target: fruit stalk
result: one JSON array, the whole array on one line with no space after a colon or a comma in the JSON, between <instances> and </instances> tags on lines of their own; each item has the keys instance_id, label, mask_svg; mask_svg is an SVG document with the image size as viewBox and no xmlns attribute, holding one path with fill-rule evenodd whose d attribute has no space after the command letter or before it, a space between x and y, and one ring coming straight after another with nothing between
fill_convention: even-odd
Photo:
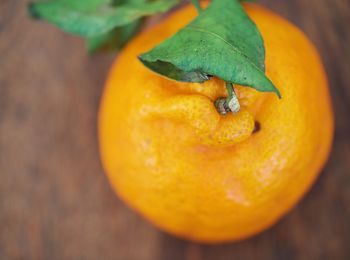
<instances>
[{"instance_id":1,"label":"fruit stalk","mask_svg":"<svg viewBox=\"0 0 350 260\"><path fill-rule=\"evenodd\" d=\"M217 110L221 115L225 115L230 112L235 113L239 112L240 110L240 104L238 99L234 90L233 84L229 82L226 82L226 87L228 94L229 95L225 98L222 97L217 99L214 103Z\"/></svg>"}]
</instances>

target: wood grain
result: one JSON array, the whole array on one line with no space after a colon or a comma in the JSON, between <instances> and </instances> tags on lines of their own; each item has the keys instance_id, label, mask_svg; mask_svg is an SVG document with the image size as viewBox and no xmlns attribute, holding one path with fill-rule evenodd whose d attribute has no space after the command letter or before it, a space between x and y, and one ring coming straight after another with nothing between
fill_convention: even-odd
<instances>
[{"instance_id":1,"label":"wood grain","mask_svg":"<svg viewBox=\"0 0 350 260\"><path fill-rule=\"evenodd\" d=\"M192 259L350 259L350 57L350 4L348 0L293 0L260 0L261 3L280 13L303 29L316 45L321 53L329 76L336 118L336 134L331 158L316 185L301 203L287 216L271 229L251 239L239 243L216 246L207 246L191 243L166 235L153 227L127 208L113 193L104 176L99 159L96 135L96 123L99 101L105 76L113 59L114 54L101 54L91 57L86 54L81 40L63 33L46 24L32 21L26 15L26 1L12 0L0 0L0 259Z\"/></svg>"}]
</instances>

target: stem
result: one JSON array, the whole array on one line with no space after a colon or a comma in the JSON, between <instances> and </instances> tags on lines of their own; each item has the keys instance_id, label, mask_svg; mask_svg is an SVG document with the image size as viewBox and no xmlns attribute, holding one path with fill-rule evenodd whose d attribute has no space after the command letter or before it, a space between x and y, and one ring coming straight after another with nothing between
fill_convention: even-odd
<instances>
[{"instance_id":1,"label":"stem","mask_svg":"<svg viewBox=\"0 0 350 260\"><path fill-rule=\"evenodd\" d=\"M226 82L226 88L228 93L228 97L226 99L227 104L230 109L233 113L236 113L240 111L240 105L237 97L233 87L233 84L229 82Z\"/></svg>"},{"instance_id":2,"label":"stem","mask_svg":"<svg viewBox=\"0 0 350 260\"><path fill-rule=\"evenodd\" d=\"M233 84L228 82L226 82L226 87L228 94L228 96L226 100L227 100L227 104L232 98L234 94L235 95L234 93Z\"/></svg>"},{"instance_id":3,"label":"stem","mask_svg":"<svg viewBox=\"0 0 350 260\"><path fill-rule=\"evenodd\" d=\"M201 12L202 10L202 9L200 5L200 1L199 3L200 0L191 0L191 1L197 10L199 14Z\"/></svg>"},{"instance_id":4,"label":"stem","mask_svg":"<svg viewBox=\"0 0 350 260\"><path fill-rule=\"evenodd\" d=\"M240 105L237 97L234 90L233 85L232 83L226 82L226 86L228 94L228 97L224 98L222 97L217 99L214 104L217 110L221 115L225 115L229 112L235 113L239 112L240 108Z\"/></svg>"}]
</instances>

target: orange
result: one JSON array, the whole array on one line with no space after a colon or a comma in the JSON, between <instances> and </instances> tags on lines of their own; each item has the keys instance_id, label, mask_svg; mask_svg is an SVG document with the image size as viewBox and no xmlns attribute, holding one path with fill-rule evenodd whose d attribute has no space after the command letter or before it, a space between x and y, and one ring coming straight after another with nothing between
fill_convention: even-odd
<instances>
[{"instance_id":1,"label":"orange","mask_svg":"<svg viewBox=\"0 0 350 260\"><path fill-rule=\"evenodd\" d=\"M102 100L99 118L99 132L101 159L111 185L125 202L157 226L166 231L182 238L209 243L238 240L251 236L271 226L291 209L312 185L326 161L331 147L333 128L333 116L326 76L317 51L301 31L279 16L255 4L246 4L245 8L260 30L265 43L267 75L281 91L282 99L278 99L275 94L258 92L251 88L237 86L236 89L242 108L239 113L220 117L213 104L216 98L227 95L224 82L215 78L203 84L175 82L162 77L150 71L137 60L138 56L172 35L197 15L195 9L191 6L180 9L158 25L142 33L125 48L116 61L110 72Z\"/></svg>"}]
</instances>

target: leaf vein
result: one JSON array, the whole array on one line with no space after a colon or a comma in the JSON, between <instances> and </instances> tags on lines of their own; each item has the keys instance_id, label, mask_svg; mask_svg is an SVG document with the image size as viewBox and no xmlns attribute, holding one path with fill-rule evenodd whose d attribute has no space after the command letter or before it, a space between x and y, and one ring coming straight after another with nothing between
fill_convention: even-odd
<instances>
[{"instance_id":1,"label":"leaf vein","mask_svg":"<svg viewBox=\"0 0 350 260\"><path fill-rule=\"evenodd\" d=\"M232 48L231 51L237 53L241 56L246 59L249 64L250 64L259 71L263 73L265 73L259 67L250 60L248 56L241 52L241 51L231 44L229 42L219 35L211 31L206 30L198 27L192 26L189 27L184 29L186 30L190 30L197 31L203 33L207 33L221 40L227 45Z\"/></svg>"}]
</instances>

